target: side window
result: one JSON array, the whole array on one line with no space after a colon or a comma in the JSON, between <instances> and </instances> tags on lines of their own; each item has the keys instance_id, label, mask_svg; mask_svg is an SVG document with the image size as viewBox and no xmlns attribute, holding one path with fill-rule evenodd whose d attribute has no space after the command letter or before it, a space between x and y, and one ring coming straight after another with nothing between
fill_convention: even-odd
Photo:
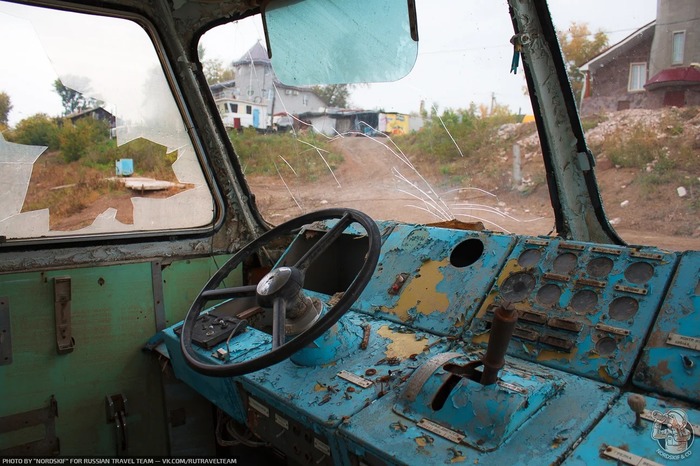
<instances>
[{"instance_id":1,"label":"side window","mask_svg":"<svg viewBox=\"0 0 700 466\"><path fill-rule=\"evenodd\" d=\"M640 91L644 90L644 85L646 82L646 63L630 63L630 70L628 86L628 91Z\"/></svg>"},{"instance_id":2,"label":"side window","mask_svg":"<svg viewBox=\"0 0 700 466\"><path fill-rule=\"evenodd\" d=\"M0 119L0 235L8 240L43 237L192 228L210 225L215 215L213 198L152 42L141 26L129 20L2 3L0 7L0 74L0 96L6 96L10 106L4 124Z\"/></svg>"},{"instance_id":3,"label":"side window","mask_svg":"<svg viewBox=\"0 0 700 466\"><path fill-rule=\"evenodd\" d=\"M231 105L232 113L238 113L238 104L229 104Z\"/></svg>"},{"instance_id":4,"label":"side window","mask_svg":"<svg viewBox=\"0 0 700 466\"><path fill-rule=\"evenodd\" d=\"M252 114L252 106L248 105L246 105L246 114Z\"/></svg>"},{"instance_id":5,"label":"side window","mask_svg":"<svg viewBox=\"0 0 700 466\"><path fill-rule=\"evenodd\" d=\"M683 64L684 58L685 36L685 31L679 31L673 33L672 40L672 65L678 65Z\"/></svg>"}]
</instances>

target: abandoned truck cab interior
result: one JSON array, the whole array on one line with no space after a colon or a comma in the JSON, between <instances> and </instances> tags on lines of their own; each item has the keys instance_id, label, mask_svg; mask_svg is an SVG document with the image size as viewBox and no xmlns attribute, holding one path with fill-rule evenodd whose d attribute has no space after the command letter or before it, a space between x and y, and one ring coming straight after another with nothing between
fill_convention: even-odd
<instances>
[{"instance_id":1,"label":"abandoned truck cab interior","mask_svg":"<svg viewBox=\"0 0 700 466\"><path fill-rule=\"evenodd\" d=\"M211 458L237 464L341 465L526 464L696 464L700 444L700 250L700 4L691 0L647 0L631 2L357 0L196 0L0 1L0 457L178 459Z\"/></svg>"}]
</instances>

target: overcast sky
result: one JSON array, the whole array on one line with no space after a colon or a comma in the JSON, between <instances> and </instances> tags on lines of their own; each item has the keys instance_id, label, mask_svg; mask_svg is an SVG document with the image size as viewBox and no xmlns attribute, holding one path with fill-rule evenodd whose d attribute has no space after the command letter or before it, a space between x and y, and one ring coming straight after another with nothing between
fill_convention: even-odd
<instances>
[{"instance_id":1,"label":"overcast sky","mask_svg":"<svg viewBox=\"0 0 700 466\"><path fill-rule=\"evenodd\" d=\"M410 112L417 111L422 99L429 106L465 108L471 103L490 105L493 96L497 103L508 105L512 111L530 112L529 100L522 92L524 83L521 66L517 76L509 73L513 51L509 41L513 33L505 0L417 0L420 39L417 63L410 75L397 83L377 84L356 88L351 95L351 102L355 107L368 109L381 108L388 111ZM12 16L7 5L0 5L0 90L10 94L14 108L10 115L10 125L39 111L57 116L62 110L60 100L51 87L57 73L42 50L42 45L30 25ZM571 22L586 22L593 31L601 30L607 33L613 44L655 18L657 0L550 0L550 7L557 29L567 28ZM259 22L235 26L223 26L218 30L207 33L204 39L206 58L216 58L228 63L241 57L246 50L263 37ZM31 72L19 73L23 67Z\"/></svg>"}]
</instances>

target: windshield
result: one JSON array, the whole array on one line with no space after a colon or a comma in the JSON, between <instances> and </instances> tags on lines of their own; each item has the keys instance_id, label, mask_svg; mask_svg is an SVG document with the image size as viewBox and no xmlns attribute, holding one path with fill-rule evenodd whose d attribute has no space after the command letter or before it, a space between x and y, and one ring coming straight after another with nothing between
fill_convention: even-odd
<instances>
[{"instance_id":1,"label":"windshield","mask_svg":"<svg viewBox=\"0 0 700 466\"><path fill-rule=\"evenodd\" d=\"M219 111L264 218L275 224L305 212L332 206L355 207L376 218L418 223L453 221L475 223L468 227L531 235L556 234L542 156L519 53L512 42L513 30L506 2L478 1L417 1L419 47L416 65L406 77L395 82L302 86L281 81L268 58L261 19L257 17L219 26L204 35L200 43L200 57ZM549 2L589 144L596 159L598 180L608 218L626 242L678 249L699 248L700 170L696 137L699 114L691 92L679 96L640 98L654 92L645 84L652 78L651 39L645 50L628 47L631 35L633 43L657 16L656 0L586 3L587 8L573 8L563 0ZM596 70L613 70L622 83L610 84ZM391 43L392 35L383 35L376 40ZM619 14L596 14L613 7ZM686 50L684 61L697 60ZM606 55L606 63L590 61Z\"/></svg>"}]
</instances>

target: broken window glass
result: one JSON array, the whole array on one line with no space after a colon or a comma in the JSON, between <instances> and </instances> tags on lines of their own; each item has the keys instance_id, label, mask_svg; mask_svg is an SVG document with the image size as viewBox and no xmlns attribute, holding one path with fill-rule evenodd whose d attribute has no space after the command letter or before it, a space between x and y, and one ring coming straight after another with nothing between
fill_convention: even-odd
<instances>
[{"instance_id":1,"label":"broken window glass","mask_svg":"<svg viewBox=\"0 0 700 466\"><path fill-rule=\"evenodd\" d=\"M0 124L0 235L9 240L51 236L192 228L211 224L214 214L214 204L212 196L152 42L142 27L132 21L4 3L0 7L0 73L3 77L0 92L8 96L11 105L6 124Z\"/></svg>"},{"instance_id":2,"label":"broken window glass","mask_svg":"<svg viewBox=\"0 0 700 466\"><path fill-rule=\"evenodd\" d=\"M268 58L260 17L254 17L213 28L202 37L205 69L208 60L218 60L232 71L227 96L213 94L215 100L244 103L258 110L260 117L225 115L223 120L262 214L274 224L299 214L327 207L354 207L376 218L422 223L457 220L495 231L532 235L557 235L540 143L524 76L523 62L528 50L517 53L511 40L514 33L505 1L416 1L419 44L416 64L406 77L395 82L346 85L299 86L283 80ZM662 69L652 71L652 46L656 0L614 2L621 14L598 15L612 7L609 2L594 0L595 7L573 8L568 0L550 0L550 6L589 146L596 160L596 174L608 219L626 242L684 250L700 248L699 208L700 178L696 132L700 114L692 92L672 93L673 89L648 87L647 80ZM628 91L630 63L649 62L649 75L638 79L640 90ZM375 50L394 39L391 34L374 34ZM341 53L335 59L352 64ZM555 76L548 85L560 86ZM313 32L320 35L326 25Z\"/></svg>"}]
</instances>

